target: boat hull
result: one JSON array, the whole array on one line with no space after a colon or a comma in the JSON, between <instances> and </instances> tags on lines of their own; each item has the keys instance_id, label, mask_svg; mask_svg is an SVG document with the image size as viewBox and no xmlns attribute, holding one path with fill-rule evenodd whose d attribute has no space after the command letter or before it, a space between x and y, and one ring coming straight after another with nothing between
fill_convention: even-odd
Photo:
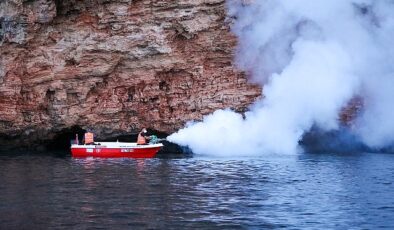
<instances>
[{"instance_id":1,"label":"boat hull","mask_svg":"<svg viewBox=\"0 0 394 230\"><path fill-rule=\"evenodd\" d=\"M106 158L153 158L161 148L164 145L160 144L156 144L154 145L148 145L118 146L114 145L110 146L102 145L72 145L71 150L72 157L79 158L93 157Z\"/></svg>"}]
</instances>

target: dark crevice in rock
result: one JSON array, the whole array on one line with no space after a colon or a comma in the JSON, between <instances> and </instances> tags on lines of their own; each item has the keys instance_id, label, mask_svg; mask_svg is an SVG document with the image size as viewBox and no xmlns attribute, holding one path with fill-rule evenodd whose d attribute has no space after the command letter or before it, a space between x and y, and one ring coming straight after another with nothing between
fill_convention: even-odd
<instances>
[{"instance_id":1,"label":"dark crevice in rock","mask_svg":"<svg viewBox=\"0 0 394 230\"><path fill-rule=\"evenodd\" d=\"M4 21L2 17L0 17L0 45L2 43L4 35L4 33L3 26L4 28L3 21Z\"/></svg>"},{"instance_id":2,"label":"dark crevice in rock","mask_svg":"<svg viewBox=\"0 0 394 230\"><path fill-rule=\"evenodd\" d=\"M63 10L63 1L61 0L55 0L56 10L57 16L61 15L61 14Z\"/></svg>"},{"instance_id":3,"label":"dark crevice in rock","mask_svg":"<svg viewBox=\"0 0 394 230\"><path fill-rule=\"evenodd\" d=\"M65 59L66 66L74 66L78 65L78 62L73 58L68 58L70 59Z\"/></svg>"},{"instance_id":4,"label":"dark crevice in rock","mask_svg":"<svg viewBox=\"0 0 394 230\"><path fill-rule=\"evenodd\" d=\"M53 105L55 98L55 92L54 90L50 90L48 89L45 96L45 101L43 107L45 108L43 108L47 113L49 115L53 115L54 112Z\"/></svg>"}]
</instances>

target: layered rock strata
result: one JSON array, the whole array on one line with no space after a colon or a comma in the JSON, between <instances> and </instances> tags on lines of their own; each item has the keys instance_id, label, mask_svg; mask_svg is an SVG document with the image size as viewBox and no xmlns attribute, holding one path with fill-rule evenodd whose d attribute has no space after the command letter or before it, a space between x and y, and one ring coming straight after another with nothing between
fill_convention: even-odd
<instances>
[{"instance_id":1,"label":"layered rock strata","mask_svg":"<svg viewBox=\"0 0 394 230\"><path fill-rule=\"evenodd\" d=\"M255 85L248 84L244 73L236 70L233 60L236 40L229 30L229 23L226 19L225 5L224 0L75 0L0 0L0 130L1 144L16 143L24 145L50 139L63 130L76 126L94 131L99 137L121 135L137 131L144 125L159 131L170 133L184 126L187 121L199 119L217 109L228 108L242 112L261 94L261 88Z\"/></svg>"}]
</instances>

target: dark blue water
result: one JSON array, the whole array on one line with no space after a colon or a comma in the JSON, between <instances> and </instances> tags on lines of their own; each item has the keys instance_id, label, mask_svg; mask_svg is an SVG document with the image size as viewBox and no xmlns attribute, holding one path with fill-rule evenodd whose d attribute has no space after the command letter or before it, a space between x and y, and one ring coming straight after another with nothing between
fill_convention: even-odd
<instances>
[{"instance_id":1,"label":"dark blue water","mask_svg":"<svg viewBox=\"0 0 394 230\"><path fill-rule=\"evenodd\" d=\"M254 229L277 228L302 229L374 229L381 228L394 229L394 154L368 154L347 155L321 154L304 154L297 156L266 156L250 158L228 158L198 157L174 159L147 159L143 160L123 159L112 160L104 159L75 159L43 155L32 155L0 156L0 229L87 229L91 228L104 229L214 229Z\"/></svg>"}]
</instances>

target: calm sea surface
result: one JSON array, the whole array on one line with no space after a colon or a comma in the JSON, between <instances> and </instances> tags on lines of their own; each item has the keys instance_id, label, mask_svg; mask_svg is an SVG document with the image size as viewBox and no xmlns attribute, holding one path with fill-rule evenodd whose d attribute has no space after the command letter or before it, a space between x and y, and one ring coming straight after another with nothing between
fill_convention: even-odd
<instances>
[{"instance_id":1,"label":"calm sea surface","mask_svg":"<svg viewBox=\"0 0 394 230\"><path fill-rule=\"evenodd\" d=\"M296 156L269 156L237 158L221 158L196 156L189 158L170 157L138 160L130 159L73 159L69 156L35 155L24 154L0 155L0 229L191 229L263 229L278 228L301 229L394 229L394 154L382 154L364 153L343 155L333 154L303 154Z\"/></svg>"}]
</instances>

